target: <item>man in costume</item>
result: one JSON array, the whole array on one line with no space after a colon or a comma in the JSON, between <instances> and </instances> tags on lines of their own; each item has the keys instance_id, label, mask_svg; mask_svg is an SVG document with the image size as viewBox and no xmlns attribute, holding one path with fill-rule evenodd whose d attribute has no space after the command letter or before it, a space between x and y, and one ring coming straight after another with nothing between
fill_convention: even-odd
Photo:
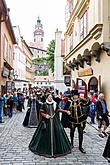
<instances>
[{"instance_id":1,"label":"man in costume","mask_svg":"<svg viewBox=\"0 0 110 165\"><path fill-rule=\"evenodd\" d=\"M73 144L74 134L76 128L76 126L78 130L79 144L79 149L82 153L86 153L82 146L83 140L83 132L85 125L86 118L84 113L83 110L83 105L84 107L87 103L87 100L85 99L80 99L79 97L78 90L73 90L72 93L72 99L69 107L70 113L68 113L68 126L70 129L70 133L71 143L74 148Z\"/></svg>"}]
</instances>

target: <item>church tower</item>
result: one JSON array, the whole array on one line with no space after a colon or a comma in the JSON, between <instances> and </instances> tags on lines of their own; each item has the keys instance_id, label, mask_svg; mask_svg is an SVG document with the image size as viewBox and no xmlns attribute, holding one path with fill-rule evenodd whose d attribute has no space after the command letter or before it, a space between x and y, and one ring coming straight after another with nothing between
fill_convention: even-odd
<instances>
[{"instance_id":1,"label":"church tower","mask_svg":"<svg viewBox=\"0 0 110 165\"><path fill-rule=\"evenodd\" d=\"M43 24L42 26L41 21L39 17L38 16L37 23L35 26L34 37L34 43L36 43L37 48L43 49L44 47L44 37Z\"/></svg>"}]
</instances>

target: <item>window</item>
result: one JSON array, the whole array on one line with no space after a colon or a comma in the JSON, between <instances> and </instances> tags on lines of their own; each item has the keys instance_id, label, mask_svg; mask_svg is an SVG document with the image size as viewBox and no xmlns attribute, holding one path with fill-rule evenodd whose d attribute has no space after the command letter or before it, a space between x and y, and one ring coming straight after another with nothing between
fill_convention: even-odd
<instances>
[{"instance_id":1,"label":"window","mask_svg":"<svg viewBox=\"0 0 110 165\"><path fill-rule=\"evenodd\" d=\"M9 46L9 63L11 64L13 60L12 51L12 49L10 45Z\"/></svg>"},{"instance_id":2,"label":"window","mask_svg":"<svg viewBox=\"0 0 110 165\"><path fill-rule=\"evenodd\" d=\"M5 35L4 36L4 59L7 60L8 58L8 41Z\"/></svg>"},{"instance_id":3,"label":"window","mask_svg":"<svg viewBox=\"0 0 110 165\"><path fill-rule=\"evenodd\" d=\"M87 10L81 18L80 21L80 39L83 40L86 36L88 33L88 13Z\"/></svg>"},{"instance_id":4,"label":"window","mask_svg":"<svg viewBox=\"0 0 110 165\"><path fill-rule=\"evenodd\" d=\"M70 4L69 5L69 10L70 16L73 10L73 1L71 0Z\"/></svg>"},{"instance_id":5,"label":"window","mask_svg":"<svg viewBox=\"0 0 110 165\"><path fill-rule=\"evenodd\" d=\"M41 38L41 42L43 42L43 38Z\"/></svg>"},{"instance_id":6,"label":"window","mask_svg":"<svg viewBox=\"0 0 110 165\"><path fill-rule=\"evenodd\" d=\"M69 40L70 52L72 50L73 46L73 32L71 32L71 34L69 36Z\"/></svg>"}]
</instances>

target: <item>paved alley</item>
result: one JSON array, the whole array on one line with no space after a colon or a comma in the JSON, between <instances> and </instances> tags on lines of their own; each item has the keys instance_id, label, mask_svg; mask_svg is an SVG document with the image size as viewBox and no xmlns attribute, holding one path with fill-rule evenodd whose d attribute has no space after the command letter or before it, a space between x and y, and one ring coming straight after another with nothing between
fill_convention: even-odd
<instances>
[{"instance_id":1,"label":"paved alley","mask_svg":"<svg viewBox=\"0 0 110 165\"><path fill-rule=\"evenodd\" d=\"M63 157L53 158L47 158L33 154L28 148L28 145L34 133L35 129L36 128L24 128L22 125L23 120L25 115L25 111L21 112L18 112L16 115L15 113L12 119L5 119L5 123L1 124L0 125L0 165L74 165L105 165L109 164L107 162L102 156L103 149L107 138L100 138L96 129L87 124L86 131L84 135L84 143L83 145L87 153L86 154L82 154L78 149L78 144L77 131L76 129L75 138L75 147L72 152L72 153L67 155ZM69 136L69 131L67 128L66 130Z\"/></svg>"}]
</instances>

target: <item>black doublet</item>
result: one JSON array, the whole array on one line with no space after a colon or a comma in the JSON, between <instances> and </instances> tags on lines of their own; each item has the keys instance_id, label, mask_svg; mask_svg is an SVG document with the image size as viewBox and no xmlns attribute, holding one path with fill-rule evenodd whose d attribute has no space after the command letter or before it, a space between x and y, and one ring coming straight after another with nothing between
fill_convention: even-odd
<instances>
[{"instance_id":1,"label":"black doublet","mask_svg":"<svg viewBox=\"0 0 110 165\"><path fill-rule=\"evenodd\" d=\"M70 108L69 107L71 114L68 119L69 121L69 127L73 127L74 125L81 124L82 128L83 127L83 123L86 119L85 118L85 114L84 116L82 105L81 107L81 102L79 101L71 101Z\"/></svg>"}]
</instances>

